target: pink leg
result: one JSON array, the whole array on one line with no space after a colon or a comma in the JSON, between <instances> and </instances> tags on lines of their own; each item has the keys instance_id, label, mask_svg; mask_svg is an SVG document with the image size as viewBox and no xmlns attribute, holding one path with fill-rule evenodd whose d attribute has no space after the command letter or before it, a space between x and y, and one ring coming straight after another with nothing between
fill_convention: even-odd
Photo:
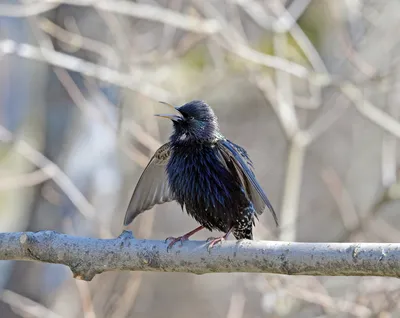
<instances>
[{"instance_id":1,"label":"pink leg","mask_svg":"<svg viewBox=\"0 0 400 318\"><path fill-rule=\"evenodd\" d=\"M169 240L170 239L172 240L170 244L168 245L167 250L168 251L173 245L179 241L181 242L181 245L179 246L182 246L183 242L189 239L189 237L193 235L204 228L203 226L200 226L195 229L189 232L182 236L176 238L174 237L168 237L165 241Z\"/></svg>"},{"instance_id":2,"label":"pink leg","mask_svg":"<svg viewBox=\"0 0 400 318\"><path fill-rule=\"evenodd\" d=\"M228 232L224 235L220 237L214 238L212 237L206 240L209 242L208 250L209 250L217 243L227 240L228 237L232 231L233 227L231 227Z\"/></svg>"}]
</instances>

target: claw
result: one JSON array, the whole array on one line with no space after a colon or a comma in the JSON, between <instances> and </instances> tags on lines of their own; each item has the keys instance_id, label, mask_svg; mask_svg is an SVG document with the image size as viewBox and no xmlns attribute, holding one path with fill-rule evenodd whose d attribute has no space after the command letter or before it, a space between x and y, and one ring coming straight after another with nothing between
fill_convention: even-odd
<instances>
[{"instance_id":1,"label":"claw","mask_svg":"<svg viewBox=\"0 0 400 318\"><path fill-rule=\"evenodd\" d=\"M226 240L225 235L220 237L215 238L211 237L207 239L207 242L210 242L207 248L208 251L210 251L210 250L215 244L220 243L221 243Z\"/></svg>"},{"instance_id":2,"label":"claw","mask_svg":"<svg viewBox=\"0 0 400 318\"><path fill-rule=\"evenodd\" d=\"M180 241L181 242L180 246L182 246L184 241L186 241L188 240L188 236L184 235L176 238L174 237L169 237L164 241L167 242L168 240L172 240L169 244L167 248L167 251L169 251L172 247L174 245L178 242Z\"/></svg>"},{"instance_id":3,"label":"claw","mask_svg":"<svg viewBox=\"0 0 400 318\"><path fill-rule=\"evenodd\" d=\"M210 250L214 245L218 243L223 243L221 242L226 241L231 232L233 228L234 227L231 227L228 232L224 235L220 237L215 238L213 237L208 238L207 241L209 244L207 248L208 251L210 251Z\"/></svg>"},{"instance_id":4,"label":"claw","mask_svg":"<svg viewBox=\"0 0 400 318\"><path fill-rule=\"evenodd\" d=\"M190 236L191 236L202 229L203 229L203 226L200 226L195 229L189 232L182 236L176 238L174 237L170 237L166 238L165 243L170 239L173 241L168 245L167 249L167 253L173 245L179 241L181 242L181 247L183 244L183 242L188 240Z\"/></svg>"}]
</instances>

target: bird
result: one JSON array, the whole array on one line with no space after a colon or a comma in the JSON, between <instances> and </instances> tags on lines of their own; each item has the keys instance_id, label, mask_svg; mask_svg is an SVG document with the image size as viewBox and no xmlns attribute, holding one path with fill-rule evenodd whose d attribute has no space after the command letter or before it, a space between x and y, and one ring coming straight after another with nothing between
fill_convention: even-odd
<instances>
[{"instance_id":1,"label":"bird","mask_svg":"<svg viewBox=\"0 0 400 318\"><path fill-rule=\"evenodd\" d=\"M155 116L170 119L173 125L173 130L168 142L164 144L155 152L139 179L127 208L123 225L128 225L139 215L145 211L150 210L154 205L174 201L201 225L180 237L168 237L165 241L171 240L167 250L179 241L181 245L194 234L203 229L211 231L215 230L225 233L219 237L211 237L207 240L209 249L218 243L226 240L231 233L238 240L247 239L252 240L255 221L267 206L272 214L276 225L279 226L276 213L270 202L256 178L253 163L245 149L223 136L220 131L217 117L211 107L204 100L193 100L181 106L177 107L165 102L160 102L174 108L175 114L155 114Z\"/></svg>"}]
</instances>

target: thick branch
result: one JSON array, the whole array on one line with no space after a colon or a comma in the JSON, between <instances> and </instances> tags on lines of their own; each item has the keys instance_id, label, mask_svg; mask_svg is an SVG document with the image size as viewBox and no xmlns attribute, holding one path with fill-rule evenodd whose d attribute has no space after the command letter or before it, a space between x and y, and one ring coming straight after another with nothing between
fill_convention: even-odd
<instances>
[{"instance_id":1,"label":"thick branch","mask_svg":"<svg viewBox=\"0 0 400 318\"><path fill-rule=\"evenodd\" d=\"M120 270L147 271L186 272L199 274L217 272L257 272L293 275L354 276L400 276L400 244L356 243L299 243L264 241L228 241L216 246L208 252L206 242L188 241L181 246L178 242L168 253L164 241L141 240L135 239L130 232L125 231L116 239L97 239L71 236L50 231L35 232L0 233L0 260L25 260L63 264L70 267L76 278L90 280L97 274L107 271Z\"/></svg>"}]
</instances>

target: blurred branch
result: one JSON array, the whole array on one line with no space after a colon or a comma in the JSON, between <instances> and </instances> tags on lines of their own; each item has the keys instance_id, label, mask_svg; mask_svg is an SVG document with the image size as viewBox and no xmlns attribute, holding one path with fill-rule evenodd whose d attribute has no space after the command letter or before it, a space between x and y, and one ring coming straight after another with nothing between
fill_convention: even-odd
<instances>
[{"instance_id":1,"label":"blurred branch","mask_svg":"<svg viewBox=\"0 0 400 318\"><path fill-rule=\"evenodd\" d=\"M4 4L0 4L0 17L16 17L16 18L33 16L36 15L47 12L56 8L61 4L59 3L49 3L39 2L37 3L26 4L20 5Z\"/></svg>"},{"instance_id":2,"label":"blurred branch","mask_svg":"<svg viewBox=\"0 0 400 318\"><path fill-rule=\"evenodd\" d=\"M56 68L55 67L54 72L69 95L74 102L77 107L82 110L83 113L93 119L98 120L103 124L104 129L110 129L113 133L117 134L117 130L114 126L109 120L93 103L88 101L83 94L79 88L71 77L64 69ZM120 140L118 142L122 149L132 160L143 168L147 165L149 158L136 149L131 145L129 147ZM97 96L101 99L103 103L110 103L107 98L102 98L98 91L88 85L87 84L88 89L91 89L93 96Z\"/></svg>"},{"instance_id":3,"label":"blurred branch","mask_svg":"<svg viewBox=\"0 0 400 318\"><path fill-rule=\"evenodd\" d=\"M390 115L384 112L378 108L365 98L363 92L356 87L352 84L348 82L343 84L340 88L342 93L350 100L353 102L356 108L363 116L367 118L372 122L393 135L398 138L400 138L400 123Z\"/></svg>"},{"instance_id":4,"label":"blurred branch","mask_svg":"<svg viewBox=\"0 0 400 318\"><path fill-rule=\"evenodd\" d=\"M369 308L344 299L337 299L333 300L329 295L324 295L320 293L314 292L307 289L291 285L290 288L287 288L287 292L294 297L303 299L308 302L318 304L326 308L331 310L344 312L348 313L357 317L369 317L372 313Z\"/></svg>"},{"instance_id":5,"label":"blurred branch","mask_svg":"<svg viewBox=\"0 0 400 318\"><path fill-rule=\"evenodd\" d=\"M109 64L116 66L120 64L119 58L115 50L110 46L103 42L94 40L90 38L82 36L79 32L79 30L72 32L61 27L49 19L41 18L37 22L39 28L46 33L57 39L62 43L67 44L69 50L76 50L83 49L92 52L101 56L105 58L105 60L109 61ZM74 21L73 19L70 20ZM54 49L53 47L50 48Z\"/></svg>"},{"instance_id":6,"label":"blurred branch","mask_svg":"<svg viewBox=\"0 0 400 318\"><path fill-rule=\"evenodd\" d=\"M338 207L338 210L341 216L344 227L348 230L358 226L360 223L360 218L358 214L354 203L348 190L343 183L341 179L336 171L333 167L328 167L322 171L321 176L336 203Z\"/></svg>"},{"instance_id":7,"label":"blurred branch","mask_svg":"<svg viewBox=\"0 0 400 318\"><path fill-rule=\"evenodd\" d=\"M34 46L26 43L18 43L9 39L0 41L0 59L2 54L13 54L24 58L49 63L50 65L60 67L72 71L78 72L85 76L94 78L123 87L133 90L156 100L168 100L170 96L169 92L148 82L147 83L140 78L140 75L135 78L134 74L125 74L105 66L89 62L85 60L47 48Z\"/></svg>"},{"instance_id":8,"label":"blurred branch","mask_svg":"<svg viewBox=\"0 0 400 318\"><path fill-rule=\"evenodd\" d=\"M141 3L136 3L129 1L105 1L91 0L87 1L67 0L59 1L61 0L47 0L48 3L62 3L79 6L93 6L94 8L108 12L119 14L162 23L193 32L199 33L212 34L216 33L220 30L220 26L217 20L213 19L201 19L194 16L182 14L182 13L159 6Z\"/></svg>"},{"instance_id":9,"label":"blurred branch","mask_svg":"<svg viewBox=\"0 0 400 318\"><path fill-rule=\"evenodd\" d=\"M308 144L307 136L301 131L299 131L292 140L290 146L288 157L286 174L281 212L281 232L279 238L282 240L292 241L296 240L297 229L296 228L296 221L299 217L299 205L304 161Z\"/></svg>"},{"instance_id":10,"label":"blurred branch","mask_svg":"<svg viewBox=\"0 0 400 318\"><path fill-rule=\"evenodd\" d=\"M34 186L42 183L52 178L52 175L54 175L53 167L50 165L45 165L42 169L38 169L32 172L26 173L25 174L5 176L0 175L0 191L15 189Z\"/></svg>"},{"instance_id":11,"label":"blurred branch","mask_svg":"<svg viewBox=\"0 0 400 318\"><path fill-rule=\"evenodd\" d=\"M51 231L4 233L0 233L0 260L25 260L68 265L76 278L89 281L97 274L108 271L123 270L144 271L183 272L199 274L218 272L259 272L292 275L339 276L377 276L400 277L400 244L356 243L304 243L261 241L229 241L215 247L209 252L205 242L189 241L180 247L174 247L171 252L167 252L167 245L164 241L136 240L130 231L125 231L116 239L99 239L71 236Z\"/></svg>"},{"instance_id":12,"label":"blurred branch","mask_svg":"<svg viewBox=\"0 0 400 318\"><path fill-rule=\"evenodd\" d=\"M75 281L81 300L84 317L85 318L96 318L96 315L94 309L91 295L89 287L87 282L81 281Z\"/></svg>"},{"instance_id":13,"label":"blurred branch","mask_svg":"<svg viewBox=\"0 0 400 318\"><path fill-rule=\"evenodd\" d=\"M46 157L39 151L33 148L30 144L23 140L18 140L14 138L10 132L0 125L0 141L6 143L14 142L14 150L39 168L42 173L53 179L53 180L65 193L81 213L84 216L89 219L93 219L95 216L94 208L72 182L68 176L55 164ZM17 180L13 182L19 181Z\"/></svg>"},{"instance_id":14,"label":"blurred branch","mask_svg":"<svg viewBox=\"0 0 400 318\"><path fill-rule=\"evenodd\" d=\"M204 13L214 17L218 20L221 26L221 36L223 40L217 43L231 53L240 57L245 60L245 61L283 71L300 78L309 78L307 77L326 82L330 82L331 78L325 74L317 76L304 66L281 57L274 55L269 55L251 48L247 40L242 37L237 31L218 11L218 10L207 2L202 2L204 11Z\"/></svg>"},{"instance_id":15,"label":"blurred branch","mask_svg":"<svg viewBox=\"0 0 400 318\"><path fill-rule=\"evenodd\" d=\"M36 317L41 318L39 317L56 318L63 318L60 315L52 311L41 304L23 296L10 290L4 290L0 295L1 301L8 304L18 316L23 317Z\"/></svg>"},{"instance_id":16,"label":"blurred branch","mask_svg":"<svg viewBox=\"0 0 400 318\"><path fill-rule=\"evenodd\" d=\"M116 2L112 1L107 1L91 0L87 1L67 0L46 0L38 3L14 5L4 4L0 4L0 16L15 17L25 17L35 15L49 11L57 7L62 4L67 4L77 6L91 6L99 10L133 17L162 23L192 32L210 34L217 33L220 29L219 23L214 19L203 19L188 15L155 5L146 4L120 0Z\"/></svg>"},{"instance_id":17,"label":"blurred branch","mask_svg":"<svg viewBox=\"0 0 400 318\"><path fill-rule=\"evenodd\" d=\"M246 297L242 291L239 292L233 292L231 296L228 312L226 316L226 318L242 318L244 314L244 309L246 301Z\"/></svg>"}]
</instances>

